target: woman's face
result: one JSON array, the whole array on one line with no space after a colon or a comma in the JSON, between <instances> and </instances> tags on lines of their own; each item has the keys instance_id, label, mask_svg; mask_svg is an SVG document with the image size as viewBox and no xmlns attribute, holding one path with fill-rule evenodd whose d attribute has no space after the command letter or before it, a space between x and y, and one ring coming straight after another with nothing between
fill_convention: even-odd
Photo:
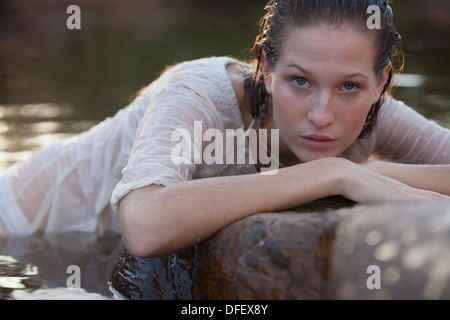
<instances>
[{"instance_id":1,"label":"woman's face","mask_svg":"<svg viewBox=\"0 0 450 320\"><path fill-rule=\"evenodd\" d=\"M283 42L278 61L273 69L269 68L264 55L262 61L266 90L272 95L273 111L267 127L279 129L280 139L280 160L290 165L298 159L305 162L326 157L335 157L340 155L355 142L363 128L371 106L378 101L391 67L390 64L383 72L381 78L375 73L374 66L376 48L373 36L347 25L339 26L317 25L309 27L292 28Z\"/></svg>"}]
</instances>

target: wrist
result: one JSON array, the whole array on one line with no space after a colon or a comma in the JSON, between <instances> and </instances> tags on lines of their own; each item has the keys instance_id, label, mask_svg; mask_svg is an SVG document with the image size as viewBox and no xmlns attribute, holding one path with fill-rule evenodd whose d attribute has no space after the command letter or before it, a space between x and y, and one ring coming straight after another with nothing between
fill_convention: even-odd
<instances>
[{"instance_id":1,"label":"wrist","mask_svg":"<svg viewBox=\"0 0 450 320\"><path fill-rule=\"evenodd\" d=\"M331 157L316 160L312 162L316 167L317 183L321 183L323 187L323 197L334 196L339 196L337 195L345 196L352 185L353 178L356 170L356 164L344 158Z\"/></svg>"},{"instance_id":2,"label":"wrist","mask_svg":"<svg viewBox=\"0 0 450 320\"><path fill-rule=\"evenodd\" d=\"M334 195L339 195L344 197L348 197L354 189L356 185L355 182L357 173L360 168L359 165L349 160L342 158L330 158L331 167L330 171L332 175L331 179L332 183L330 192Z\"/></svg>"}]
</instances>

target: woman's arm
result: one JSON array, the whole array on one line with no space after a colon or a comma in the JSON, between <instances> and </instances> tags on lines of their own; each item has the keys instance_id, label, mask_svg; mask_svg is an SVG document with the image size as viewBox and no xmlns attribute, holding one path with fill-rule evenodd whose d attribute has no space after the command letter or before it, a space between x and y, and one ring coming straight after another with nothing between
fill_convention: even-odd
<instances>
[{"instance_id":1,"label":"woman's arm","mask_svg":"<svg viewBox=\"0 0 450 320\"><path fill-rule=\"evenodd\" d=\"M278 174L272 175L253 174L249 175L201 179L177 183L169 187L162 187L154 185L131 191L120 201L119 218L122 236L125 244L132 254L142 257L156 256L173 252L206 239L224 227L236 221L257 213L274 211L291 208L318 199L339 194L353 201L369 204L384 202L435 200L443 199L440 195L427 191L413 188L344 159L336 158L326 158L278 170Z\"/></svg>"},{"instance_id":2,"label":"woman's arm","mask_svg":"<svg viewBox=\"0 0 450 320\"><path fill-rule=\"evenodd\" d=\"M450 174L450 130L431 121L407 105L393 98L389 98L381 109L379 121L375 130L375 134L377 143L375 152L395 162L370 161L362 166L416 188L430 190L450 196L450 183L448 178Z\"/></svg>"},{"instance_id":3,"label":"woman's arm","mask_svg":"<svg viewBox=\"0 0 450 320\"><path fill-rule=\"evenodd\" d=\"M389 98L380 110L379 119L374 134L376 138L376 144L374 152L383 158L392 160L397 163L420 164L441 165L446 164L450 164L450 130L426 118L412 108L393 98Z\"/></svg>"},{"instance_id":4,"label":"woman's arm","mask_svg":"<svg viewBox=\"0 0 450 320\"><path fill-rule=\"evenodd\" d=\"M363 166L383 175L399 181L415 188L429 190L445 195L450 196L450 165L419 165L403 164L379 161L369 161L363 165Z\"/></svg>"}]
</instances>

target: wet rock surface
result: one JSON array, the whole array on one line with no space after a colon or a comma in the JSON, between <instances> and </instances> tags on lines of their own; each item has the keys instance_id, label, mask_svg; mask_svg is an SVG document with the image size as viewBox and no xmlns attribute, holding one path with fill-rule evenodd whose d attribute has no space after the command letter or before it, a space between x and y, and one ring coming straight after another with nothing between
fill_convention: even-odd
<instances>
[{"instance_id":1,"label":"wet rock surface","mask_svg":"<svg viewBox=\"0 0 450 320\"><path fill-rule=\"evenodd\" d=\"M225 228L203 243L173 254L157 258L142 259L131 256L123 246L118 252L111 273L111 286L116 293L127 299L449 299L450 293L450 203L442 203L368 207L355 205L341 198L330 198L285 212L262 213L237 222Z\"/></svg>"},{"instance_id":2,"label":"wet rock surface","mask_svg":"<svg viewBox=\"0 0 450 320\"><path fill-rule=\"evenodd\" d=\"M180 252L156 258L152 258L144 259L135 257L128 253L123 244L116 253L115 263L111 270L110 288L118 298L137 300L171 300L194 299L192 292L193 282L193 271L196 247L193 247Z\"/></svg>"},{"instance_id":3,"label":"wet rock surface","mask_svg":"<svg viewBox=\"0 0 450 320\"><path fill-rule=\"evenodd\" d=\"M333 253L333 280L336 290L336 296L342 299L372 299L445 300L450 299L450 203L442 204L420 204L372 207L358 207L342 213L343 218L336 231L335 241Z\"/></svg>"}]
</instances>

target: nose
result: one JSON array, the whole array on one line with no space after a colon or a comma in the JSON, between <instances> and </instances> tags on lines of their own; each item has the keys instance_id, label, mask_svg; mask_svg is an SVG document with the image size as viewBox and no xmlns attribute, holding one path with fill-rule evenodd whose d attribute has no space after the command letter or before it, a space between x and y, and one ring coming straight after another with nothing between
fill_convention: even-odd
<instances>
[{"instance_id":1,"label":"nose","mask_svg":"<svg viewBox=\"0 0 450 320\"><path fill-rule=\"evenodd\" d=\"M318 95L316 101L314 101L312 106L308 113L307 118L310 122L314 124L318 129L324 128L330 125L335 122L335 116L333 108L333 101L332 94L324 92Z\"/></svg>"}]
</instances>

